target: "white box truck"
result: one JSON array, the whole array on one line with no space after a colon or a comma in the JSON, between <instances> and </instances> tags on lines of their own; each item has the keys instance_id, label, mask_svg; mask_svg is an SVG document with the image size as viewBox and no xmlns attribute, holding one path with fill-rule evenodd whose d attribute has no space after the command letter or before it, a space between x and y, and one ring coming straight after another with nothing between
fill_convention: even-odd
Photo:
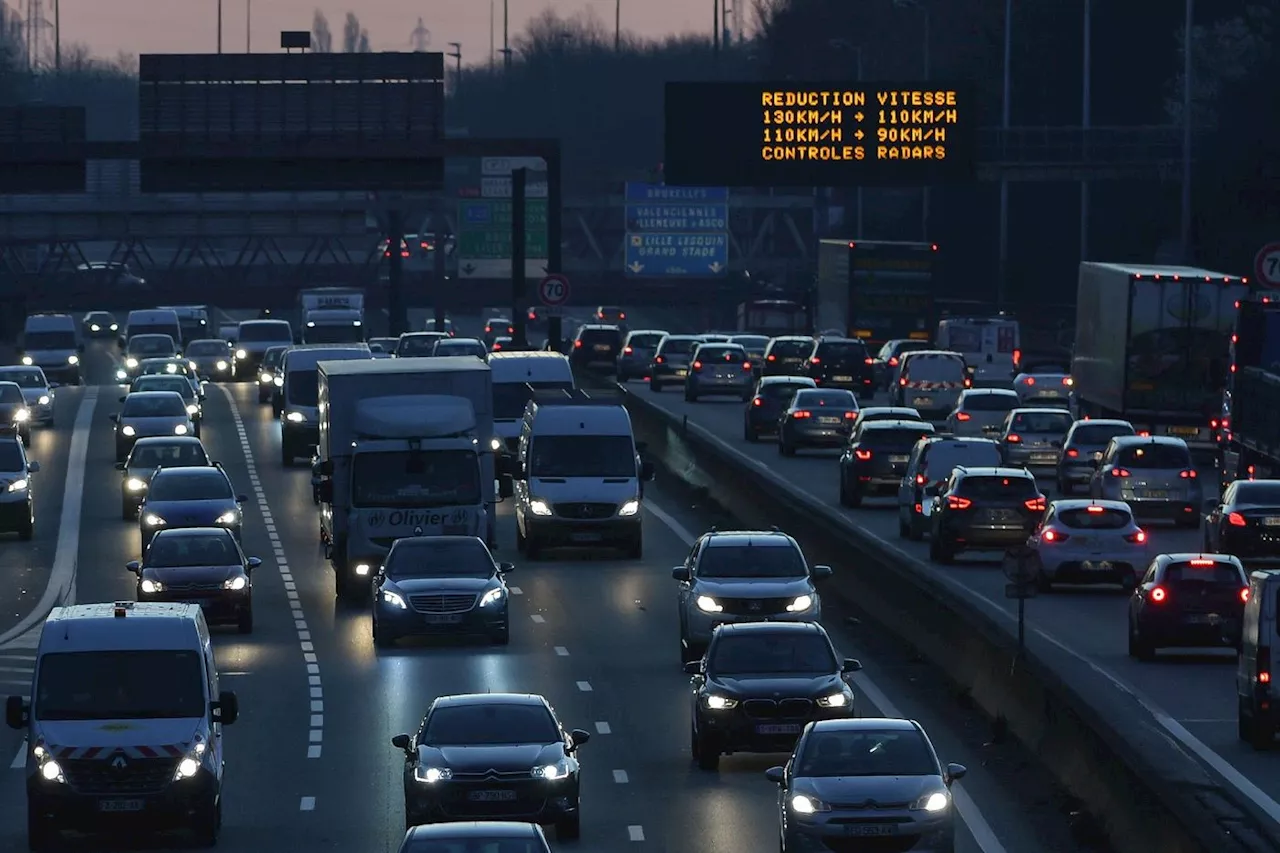
<instances>
[{"instance_id":1,"label":"white box truck","mask_svg":"<svg viewBox=\"0 0 1280 853\"><path fill-rule=\"evenodd\" d=\"M301 337L303 343L356 343L365 341L366 337L364 309L366 300L363 291L357 288L325 287L304 290L299 293L299 304L302 315Z\"/></svg>"},{"instance_id":2,"label":"white box truck","mask_svg":"<svg viewBox=\"0 0 1280 853\"><path fill-rule=\"evenodd\" d=\"M319 487L322 534L340 591L359 591L381 564L395 539L417 535L475 535L494 545L495 502L512 494L511 475L496 476L493 448L492 385L489 365L468 356L355 361L323 361L319 363Z\"/></svg>"}]
</instances>

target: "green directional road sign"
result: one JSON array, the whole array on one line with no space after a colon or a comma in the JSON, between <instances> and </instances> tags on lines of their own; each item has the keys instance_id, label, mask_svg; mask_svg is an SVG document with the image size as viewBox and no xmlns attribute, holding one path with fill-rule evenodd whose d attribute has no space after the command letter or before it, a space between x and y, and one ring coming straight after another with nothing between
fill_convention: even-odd
<instances>
[{"instance_id":1,"label":"green directional road sign","mask_svg":"<svg viewBox=\"0 0 1280 853\"><path fill-rule=\"evenodd\" d=\"M482 260L489 259L510 259L512 255L511 232L513 206L511 199L468 199L459 201L457 255L461 258ZM547 199L526 199L526 242L525 250L527 259L546 259L548 254Z\"/></svg>"}]
</instances>

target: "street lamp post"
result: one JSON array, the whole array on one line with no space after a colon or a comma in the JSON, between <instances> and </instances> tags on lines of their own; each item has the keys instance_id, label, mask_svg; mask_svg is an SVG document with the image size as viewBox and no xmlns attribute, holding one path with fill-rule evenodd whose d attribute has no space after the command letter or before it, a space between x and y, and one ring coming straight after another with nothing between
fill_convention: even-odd
<instances>
[{"instance_id":1,"label":"street lamp post","mask_svg":"<svg viewBox=\"0 0 1280 853\"><path fill-rule=\"evenodd\" d=\"M1007 177L1002 177L1000 183L999 239L997 297L998 307L1004 309L1007 295L1008 255L1008 220L1009 186ZM1011 112L1011 72L1013 0L1005 0L1004 20L1002 118L1001 125L1006 143L1009 135Z\"/></svg>"},{"instance_id":2,"label":"street lamp post","mask_svg":"<svg viewBox=\"0 0 1280 853\"><path fill-rule=\"evenodd\" d=\"M1089 129L1091 125L1091 108L1092 0L1083 0L1083 46L1082 69L1082 152L1087 156ZM1085 177L1080 184L1080 261L1089 260L1089 222L1090 188L1089 181Z\"/></svg>"},{"instance_id":3,"label":"street lamp post","mask_svg":"<svg viewBox=\"0 0 1280 853\"><path fill-rule=\"evenodd\" d=\"M1183 51L1183 107L1182 112L1183 132L1181 206L1181 252L1183 263L1189 265L1191 261L1191 233L1192 205L1191 184L1192 166L1191 162L1192 148L1192 75L1193 71L1192 54L1192 33L1194 21L1194 0L1185 0L1185 11Z\"/></svg>"},{"instance_id":4,"label":"street lamp post","mask_svg":"<svg viewBox=\"0 0 1280 853\"><path fill-rule=\"evenodd\" d=\"M220 54L223 52L223 5L222 0L218 0L217 5L217 53Z\"/></svg>"},{"instance_id":5,"label":"street lamp post","mask_svg":"<svg viewBox=\"0 0 1280 853\"><path fill-rule=\"evenodd\" d=\"M894 0L894 5L901 8L916 9L922 13L923 21L922 41L923 45L923 78L927 83L931 78L931 14L929 6L922 0ZM922 189L922 211L921 215L922 237L923 241L929 241L930 197L930 187L926 185Z\"/></svg>"},{"instance_id":6,"label":"street lamp post","mask_svg":"<svg viewBox=\"0 0 1280 853\"><path fill-rule=\"evenodd\" d=\"M447 46L451 49L447 55L455 60L455 69L454 98L460 100L462 73L461 68L461 44L456 42L450 42Z\"/></svg>"}]
</instances>

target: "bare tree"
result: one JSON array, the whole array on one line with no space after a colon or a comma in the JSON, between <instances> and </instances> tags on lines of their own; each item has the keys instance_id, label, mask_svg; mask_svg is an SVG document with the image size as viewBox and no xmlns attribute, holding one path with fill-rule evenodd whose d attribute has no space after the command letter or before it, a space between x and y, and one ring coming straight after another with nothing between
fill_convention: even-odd
<instances>
[{"instance_id":1,"label":"bare tree","mask_svg":"<svg viewBox=\"0 0 1280 853\"><path fill-rule=\"evenodd\" d=\"M344 23L343 32L343 52L350 53L358 52L361 32L361 27L358 18L354 12L348 12Z\"/></svg>"},{"instance_id":2,"label":"bare tree","mask_svg":"<svg viewBox=\"0 0 1280 853\"><path fill-rule=\"evenodd\" d=\"M356 52L363 53L367 53L371 52L371 48L367 29L361 29Z\"/></svg>"},{"instance_id":3,"label":"bare tree","mask_svg":"<svg viewBox=\"0 0 1280 853\"><path fill-rule=\"evenodd\" d=\"M321 10L316 9L313 17L312 40L312 48L314 52L327 53L332 51L333 37L327 18Z\"/></svg>"}]
</instances>

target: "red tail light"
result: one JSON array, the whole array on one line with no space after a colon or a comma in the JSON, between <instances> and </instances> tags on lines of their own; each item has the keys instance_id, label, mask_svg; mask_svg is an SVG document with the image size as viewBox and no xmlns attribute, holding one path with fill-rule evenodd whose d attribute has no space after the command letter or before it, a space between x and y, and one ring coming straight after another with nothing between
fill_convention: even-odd
<instances>
[{"instance_id":1,"label":"red tail light","mask_svg":"<svg viewBox=\"0 0 1280 853\"><path fill-rule=\"evenodd\" d=\"M581 348L583 344L581 340L578 340L574 342L574 348ZM661 360L660 358L659 361Z\"/></svg>"},{"instance_id":2,"label":"red tail light","mask_svg":"<svg viewBox=\"0 0 1280 853\"><path fill-rule=\"evenodd\" d=\"M751 364L748 360L747 362L743 362L742 367L744 371L749 371L753 368Z\"/></svg>"},{"instance_id":3,"label":"red tail light","mask_svg":"<svg viewBox=\"0 0 1280 853\"><path fill-rule=\"evenodd\" d=\"M1188 562L1192 567L1201 568L1212 568L1216 566L1216 561L1209 559L1193 559Z\"/></svg>"},{"instance_id":4,"label":"red tail light","mask_svg":"<svg viewBox=\"0 0 1280 853\"><path fill-rule=\"evenodd\" d=\"M1243 587L1239 593L1239 597L1242 603L1247 603L1251 596L1251 590L1247 587Z\"/></svg>"},{"instance_id":5,"label":"red tail light","mask_svg":"<svg viewBox=\"0 0 1280 853\"><path fill-rule=\"evenodd\" d=\"M1125 540L1134 544L1145 544L1147 540L1147 533L1141 529L1133 533L1125 535Z\"/></svg>"},{"instance_id":6,"label":"red tail light","mask_svg":"<svg viewBox=\"0 0 1280 853\"><path fill-rule=\"evenodd\" d=\"M514 334L514 327L512 326L508 326L507 331L508 334Z\"/></svg>"},{"instance_id":7,"label":"red tail light","mask_svg":"<svg viewBox=\"0 0 1280 853\"><path fill-rule=\"evenodd\" d=\"M849 420L856 420L858 413L853 411L846 411L844 414L844 419Z\"/></svg>"},{"instance_id":8,"label":"red tail light","mask_svg":"<svg viewBox=\"0 0 1280 853\"><path fill-rule=\"evenodd\" d=\"M493 352L497 352L502 350L502 345L497 343L495 343L493 347Z\"/></svg>"},{"instance_id":9,"label":"red tail light","mask_svg":"<svg viewBox=\"0 0 1280 853\"><path fill-rule=\"evenodd\" d=\"M491 326L487 325L486 324L485 329L484 328L485 333L490 333L493 331L492 330Z\"/></svg>"},{"instance_id":10,"label":"red tail light","mask_svg":"<svg viewBox=\"0 0 1280 853\"><path fill-rule=\"evenodd\" d=\"M803 411L797 411L793 413L792 417L796 419L807 419L812 417L812 412L801 410Z\"/></svg>"},{"instance_id":11,"label":"red tail light","mask_svg":"<svg viewBox=\"0 0 1280 853\"><path fill-rule=\"evenodd\" d=\"M766 356L766 360L771 362L776 360L776 356L772 354Z\"/></svg>"},{"instance_id":12,"label":"red tail light","mask_svg":"<svg viewBox=\"0 0 1280 853\"><path fill-rule=\"evenodd\" d=\"M922 485L927 482L927 478L922 474L917 474L915 481L917 485Z\"/></svg>"},{"instance_id":13,"label":"red tail light","mask_svg":"<svg viewBox=\"0 0 1280 853\"><path fill-rule=\"evenodd\" d=\"M972 507L972 501L966 498L954 495L947 497L947 505L949 509L958 510L964 510Z\"/></svg>"},{"instance_id":14,"label":"red tail light","mask_svg":"<svg viewBox=\"0 0 1280 853\"><path fill-rule=\"evenodd\" d=\"M872 457L872 451L859 449L855 451L855 457L861 461L869 461Z\"/></svg>"},{"instance_id":15,"label":"red tail light","mask_svg":"<svg viewBox=\"0 0 1280 853\"><path fill-rule=\"evenodd\" d=\"M1231 512L1228 516L1228 522L1231 526L1242 527L1247 526L1247 521L1241 513L1235 512Z\"/></svg>"},{"instance_id":16,"label":"red tail light","mask_svg":"<svg viewBox=\"0 0 1280 853\"><path fill-rule=\"evenodd\" d=\"M1069 377L1063 377L1061 381L1063 386L1073 386L1074 382L1073 378L1068 376Z\"/></svg>"},{"instance_id":17,"label":"red tail light","mask_svg":"<svg viewBox=\"0 0 1280 853\"><path fill-rule=\"evenodd\" d=\"M1154 603L1162 603L1168 599L1168 593L1163 587L1157 586L1148 591L1148 599Z\"/></svg>"},{"instance_id":18,"label":"red tail light","mask_svg":"<svg viewBox=\"0 0 1280 853\"><path fill-rule=\"evenodd\" d=\"M895 355L888 360L888 366L895 367L899 364L899 360Z\"/></svg>"},{"instance_id":19,"label":"red tail light","mask_svg":"<svg viewBox=\"0 0 1280 853\"><path fill-rule=\"evenodd\" d=\"M1067 457L1072 458L1077 458L1079 455L1079 451L1074 448L1070 448L1065 451Z\"/></svg>"},{"instance_id":20,"label":"red tail light","mask_svg":"<svg viewBox=\"0 0 1280 853\"><path fill-rule=\"evenodd\" d=\"M1017 434L1010 433L1006 438L1007 443L1021 443L1021 437Z\"/></svg>"},{"instance_id":21,"label":"red tail light","mask_svg":"<svg viewBox=\"0 0 1280 853\"><path fill-rule=\"evenodd\" d=\"M1034 499L1030 499L1024 502L1024 506L1031 511L1043 512L1046 508L1046 499L1044 496L1040 496Z\"/></svg>"},{"instance_id":22,"label":"red tail light","mask_svg":"<svg viewBox=\"0 0 1280 853\"><path fill-rule=\"evenodd\" d=\"M761 407L763 404L762 398L757 396L752 399L752 405L756 407Z\"/></svg>"},{"instance_id":23,"label":"red tail light","mask_svg":"<svg viewBox=\"0 0 1280 853\"><path fill-rule=\"evenodd\" d=\"M633 348L630 346L628 346L623 349L624 354L628 354L628 355L633 353Z\"/></svg>"},{"instance_id":24,"label":"red tail light","mask_svg":"<svg viewBox=\"0 0 1280 853\"><path fill-rule=\"evenodd\" d=\"M1029 386L1033 386L1037 383L1034 377L1029 376L1024 379L1024 383Z\"/></svg>"},{"instance_id":25,"label":"red tail light","mask_svg":"<svg viewBox=\"0 0 1280 853\"><path fill-rule=\"evenodd\" d=\"M1112 476L1119 478L1129 477L1132 474L1127 469L1121 468L1112 468L1110 472Z\"/></svg>"},{"instance_id":26,"label":"red tail light","mask_svg":"<svg viewBox=\"0 0 1280 853\"><path fill-rule=\"evenodd\" d=\"M972 416L969 413L961 411L963 412L957 412L956 416L957 420L962 422L966 422L970 420Z\"/></svg>"},{"instance_id":27,"label":"red tail light","mask_svg":"<svg viewBox=\"0 0 1280 853\"><path fill-rule=\"evenodd\" d=\"M899 381L900 386L906 387L908 383L908 379L906 377L902 377Z\"/></svg>"},{"instance_id":28,"label":"red tail light","mask_svg":"<svg viewBox=\"0 0 1280 853\"><path fill-rule=\"evenodd\" d=\"M621 320L625 320L626 318L626 313L624 312L620 312L619 315L619 319Z\"/></svg>"},{"instance_id":29,"label":"red tail light","mask_svg":"<svg viewBox=\"0 0 1280 853\"><path fill-rule=\"evenodd\" d=\"M1022 352L1018 349L1013 349L1013 362L1015 367L1019 366L1021 362Z\"/></svg>"},{"instance_id":30,"label":"red tail light","mask_svg":"<svg viewBox=\"0 0 1280 853\"><path fill-rule=\"evenodd\" d=\"M873 365L874 363L874 359L870 357L868 357L864 359L864 364L869 365Z\"/></svg>"},{"instance_id":31,"label":"red tail light","mask_svg":"<svg viewBox=\"0 0 1280 853\"><path fill-rule=\"evenodd\" d=\"M1197 478L1198 474L1194 469L1188 469L1180 472L1179 477L1185 479L1192 479Z\"/></svg>"},{"instance_id":32,"label":"red tail light","mask_svg":"<svg viewBox=\"0 0 1280 853\"><path fill-rule=\"evenodd\" d=\"M402 250L401 253L401 257L404 258L409 258L411 253L407 250Z\"/></svg>"},{"instance_id":33,"label":"red tail light","mask_svg":"<svg viewBox=\"0 0 1280 853\"><path fill-rule=\"evenodd\" d=\"M663 356L656 356L655 359L655 363L661 364L665 362L665 357Z\"/></svg>"},{"instance_id":34,"label":"red tail light","mask_svg":"<svg viewBox=\"0 0 1280 853\"><path fill-rule=\"evenodd\" d=\"M1138 437L1150 437L1150 432L1145 430L1137 432Z\"/></svg>"},{"instance_id":35,"label":"red tail light","mask_svg":"<svg viewBox=\"0 0 1280 853\"><path fill-rule=\"evenodd\" d=\"M972 388L972 379L968 378L963 379L963 384L965 388Z\"/></svg>"},{"instance_id":36,"label":"red tail light","mask_svg":"<svg viewBox=\"0 0 1280 853\"><path fill-rule=\"evenodd\" d=\"M1091 505L1086 508L1087 513L1094 514L1100 514L1105 512L1105 508L1100 506L1095 505Z\"/></svg>"},{"instance_id":37,"label":"red tail light","mask_svg":"<svg viewBox=\"0 0 1280 853\"><path fill-rule=\"evenodd\" d=\"M692 368L696 371L700 371L703 367L702 361L694 361L692 364Z\"/></svg>"},{"instance_id":38,"label":"red tail light","mask_svg":"<svg viewBox=\"0 0 1280 853\"><path fill-rule=\"evenodd\" d=\"M1065 541L1070 538L1068 534L1062 533L1053 529L1046 529L1042 535L1042 541L1052 543Z\"/></svg>"},{"instance_id":39,"label":"red tail light","mask_svg":"<svg viewBox=\"0 0 1280 853\"><path fill-rule=\"evenodd\" d=\"M815 365L821 363L821 359L815 356L810 358L810 363Z\"/></svg>"}]
</instances>

